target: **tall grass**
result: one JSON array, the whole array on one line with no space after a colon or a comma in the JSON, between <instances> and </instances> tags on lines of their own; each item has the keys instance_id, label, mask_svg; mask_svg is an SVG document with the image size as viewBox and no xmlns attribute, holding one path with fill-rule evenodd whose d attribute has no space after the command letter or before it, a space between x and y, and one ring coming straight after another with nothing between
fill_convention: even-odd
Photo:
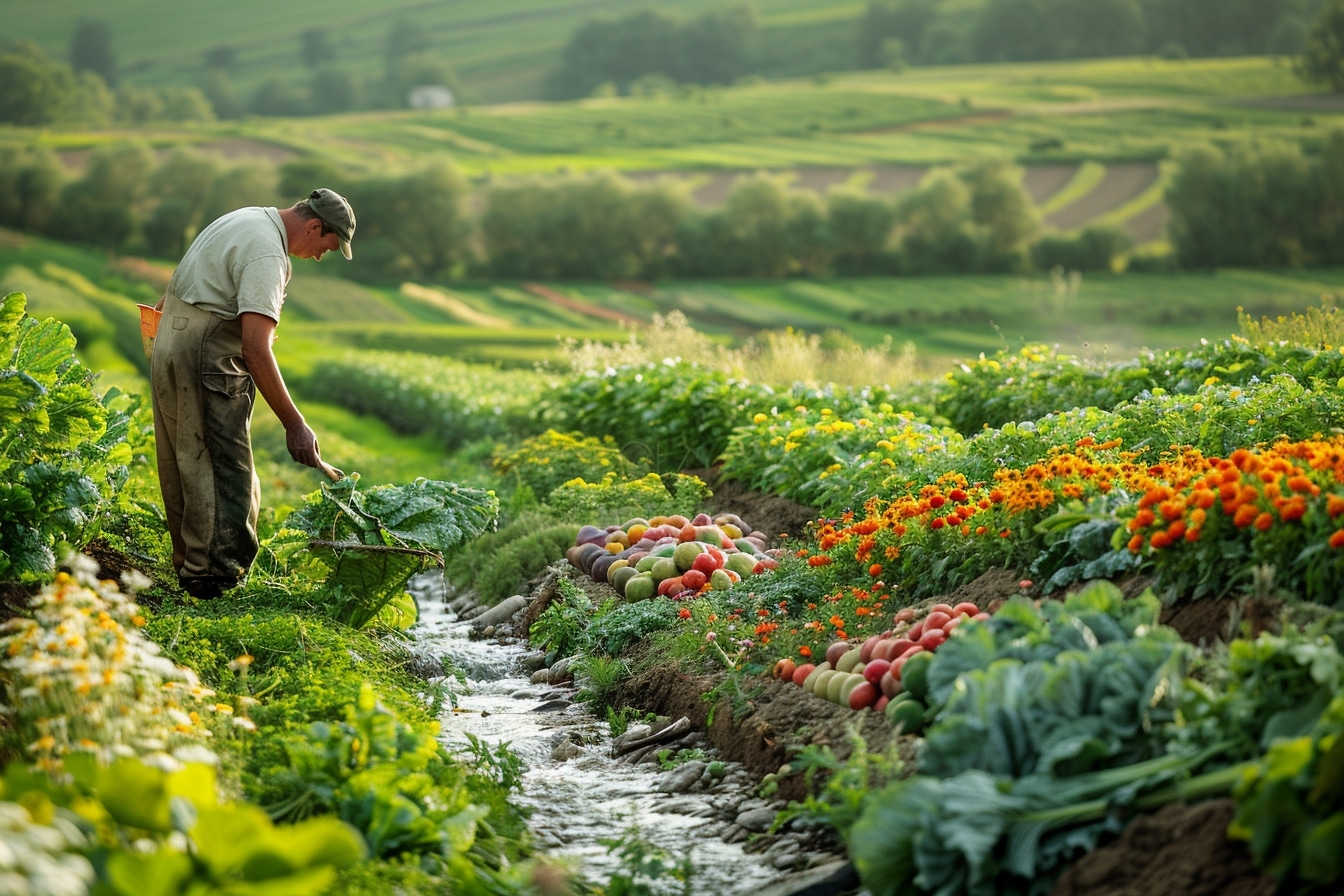
<instances>
[{"instance_id":1,"label":"tall grass","mask_svg":"<svg viewBox=\"0 0 1344 896\"><path fill-rule=\"evenodd\" d=\"M1287 344L1311 346L1328 349L1344 345L1344 315L1339 306L1341 294L1322 295L1320 307L1307 308L1304 312L1278 316L1274 318L1262 317L1258 320L1238 307L1238 322L1242 335L1253 345L1260 347L1272 344Z\"/></svg>"},{"instance_id":2,"label":"tall grass","mask_svg":"<svg viewBox=\"0 0 1344 896\"><path fill-rule=\"evenodd\" d=\"M914 343L906 342L897 350L890 335L878 346L864 348L839 331L809 334L792 329L764 332L733 349L694 329L679 310L665 315L654 314L652 323L646 328L632 329L626 341L607 343L591 340L569 340L564 343L565 360L572 372L578 373L659 361L673 356L734 376L784 389L800 383L815 387L830 383L843 386L902 385L919 379Z\"/></svg>"}]
</instances>

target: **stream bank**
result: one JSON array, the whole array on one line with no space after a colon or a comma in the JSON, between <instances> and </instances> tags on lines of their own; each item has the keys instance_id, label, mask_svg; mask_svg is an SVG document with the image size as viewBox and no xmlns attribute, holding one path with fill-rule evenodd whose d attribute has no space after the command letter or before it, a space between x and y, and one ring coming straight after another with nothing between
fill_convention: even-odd
<instances>
[{"instance_id":1,"label":"stream bank","mask_svg":"<svg viewBox=\"0 0 1344 896\"><path fill-rule=\"evenodd\" d=\"M852 893L858 884L829 830L798 818L771 833L774 818L793 796L785 787L763 798L758 790L771 751L740 749L761 738L759 726L740 739L724 736L736 727L728 715L705 731L707 705L696 688L713 683L687 678L676 691L679 699L666 699L668 688L651 689L646 700L620 701L657 716L645 725L632 724L621 738L612 738L609 724L576 699L577 689L565 658L546 667L544 655L526 645L526 625L542 611L563 571L553 567L529 596L514 596L493 609L480 606L469 593L454 594L440 575L421 576L413 584L421 615L411 634L423 668L434 668L445 658L467 678L464 684L448 681L456 705L443 706L441 740L461 751L474 738L493 747L506 742L525 767L519 801L531 810L530 826L539 850L576 867L592 883L604 883L624 869L614 841L639 842L659 847L689 871L691 893L718 896L776 896ZM660 892L686 892L670 877L653 883ZM685 760L673 765L668 759L680 753Z\"/></svg>"}]
</instances>

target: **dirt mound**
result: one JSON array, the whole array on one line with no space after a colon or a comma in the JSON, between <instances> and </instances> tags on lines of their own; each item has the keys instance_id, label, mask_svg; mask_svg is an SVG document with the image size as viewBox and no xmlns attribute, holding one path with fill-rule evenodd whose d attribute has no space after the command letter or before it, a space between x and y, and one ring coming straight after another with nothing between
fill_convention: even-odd
<instances>
[{"instance_id":1,"label":"dirt mound","mask_svg":"<svg viewBox=\"0 0 1344 896\"><path fill-rule=\"evenodd\" d=\"M1233 802L1226 799L1190 805L1173 805L1134 820L1115 842L1087 854L1060 879L1050 896L1151 896L1155 894L1180 894L1184 896L1273 896L1276 881L1256 871L1245 844L1226 839L1226 829L1235 812Z\"/></svg>"},{"instance_id":2,"label":"dirt mound","mask_svg":"<svg viewBox=\"0 0 1344 896\"><path fill-rule=\"evenodd\" d=\"M755 529L766 534L772 543L776 543L783 537L798 538L806 534L809 523L818 517L817 510L783 497L751 491L738 482L719 478L714 470L695 470L687 472L697 475L709 485L713 493L708 505L713 513L735 513Z\"/></svg>"},{"instance_id":3,"label":"dirt mound","mask_svg":"<svg viewBox=\"0 0 1344 896\"><path fill-rule=\"evenodd\" d=\"M742 763L756 776L774 773L807 745L828 745L838 757L847 757L852 750L847 734L850 724L860 722L859 732L870 750L885 750L894 734L886 720L871 712L858 714L805 692L794 685L761 677L759 689L735 698L724 696L711 702L704 697L725 680L723 675L689 675L665 666L655 666L626 680L615 698L614 705L628 705L675 718L686 715L697 729L706 731L710 742L728 760ZM800 799L806 796L803 775L797 774L780 781L779 799ZM913 750L915 738L902 738L903 755Z\"/></svg>"}]
</instances>

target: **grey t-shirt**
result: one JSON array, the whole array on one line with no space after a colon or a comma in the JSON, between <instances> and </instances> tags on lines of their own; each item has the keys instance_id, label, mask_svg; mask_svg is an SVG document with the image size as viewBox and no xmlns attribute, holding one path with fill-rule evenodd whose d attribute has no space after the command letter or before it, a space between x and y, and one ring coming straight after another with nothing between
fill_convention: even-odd
<instances>
[{"instance_id":1,"label":"grey t-shirt","mask_svg":"<svg viewBox=\"0 0 1344 896\"><path fill-rule=\"evenodd\" d=\"M227 319L234 319L244 312L256 312L278 321L292 270L286 232L276 208L248 207L228 213L208 225L194 240L174 272L167 291L183 301Z\"/></svg>"}]
</instances>

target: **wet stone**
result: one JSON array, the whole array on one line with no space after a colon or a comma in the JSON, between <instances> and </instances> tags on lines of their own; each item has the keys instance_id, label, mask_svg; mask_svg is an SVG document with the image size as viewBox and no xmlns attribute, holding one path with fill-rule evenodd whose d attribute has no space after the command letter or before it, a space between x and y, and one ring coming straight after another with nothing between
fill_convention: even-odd
<instances>
[{"instance_id":1,"label":"wet stone","mask_svg":"<svg viewBox=\"0 0 1344 896\"><path fill-rule=\"evenodd\" d=\"M713 807L701 800L688 797L667 801L657 806L656 810L659 814L676 815L691 817L705 818L713 815Z\"/></svg>"},{"instance_id":2,"label":"wet stone","mask_svg":"<svg viewBox=\"0 0 1344 896\"><path fill-rule=\"evenodd\" d=\"M722 834L722 839L728 843L738 843L747 840L750 835L749 831L735 824L732 824L725 828Z\"/></svg>"},{"instance_id":3,"label":"wet stone","mask_svg":"<svg viewBox=\"0 0 1344 896\"><path fill-rule=\"evenodd\" d=\"M519 657L519 661L521 668L530 673L545 667L546 653L540 650L533 650L522 653Z\"/></svg>"},{"instance_id":4,"label":"wet stone","mask_svg":"<svg viewBox=\"0 0 1344 896\"><path fill-rule=\"evenodd\" d=\"M775 818L776 811L769 808L759 808L740 812L735 820L736 824L752 832L762 833L769 829Z\"/></svg>"},{"instance_id":5,"label":"wet stone","mask_svg":"<svg viewBox=\"0 0 1344 896\"><path fill-rule=\"evenodd\" d=\"M706 764L697 760L691 760L672 770L660 778L656 785L657 789L670 793L684 793L689 791L693 786L699 782L705 771Z\"/></svg>"}]
</instances>

